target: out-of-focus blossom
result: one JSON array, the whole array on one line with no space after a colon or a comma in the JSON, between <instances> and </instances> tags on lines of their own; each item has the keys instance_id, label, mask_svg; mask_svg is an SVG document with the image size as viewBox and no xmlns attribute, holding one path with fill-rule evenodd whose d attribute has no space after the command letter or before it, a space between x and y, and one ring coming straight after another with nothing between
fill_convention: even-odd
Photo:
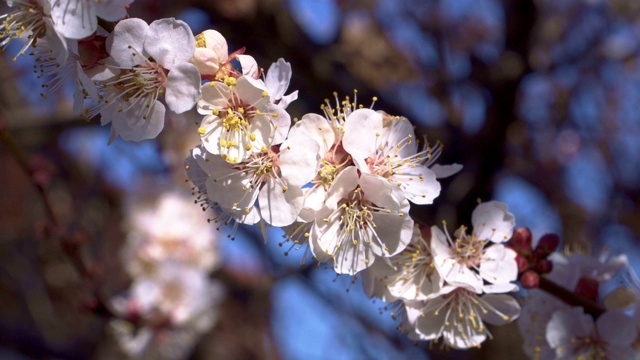
<instances>
[{"instance_id":1,"label":"out-of-focus blossom","mask_svg":"<svg viewBox=\"0 0 640 360\"><path fill-rule=\"evenodd\" d=\"M598 317L594 324L593 316L584 313L582 308L576 307L568 309L556 311L552 316L546 327L546 338L551 348L555 350L556 359L592 359L596 358L603 359L640 359L640 354L633 349L632 345L637 336L637 330L633 322L632 318L619 311L608 311Z\"/></svg>"},{"instance_id":2,"label":"out-of-focus blossom","mask_svg":"<svg viewBox=\"0 0 640 360\"><path fill-rule=\"evenodd\" d=\"M168 260L173 260L207 273L219 265L216 232L207 226L207 213L194 206L192 198L186 194L175 192L168 192L163 194L154 202L148 204L138 201L132 201L128 210L130 227L126 246L123 252L123 262L131 276L135 277L155 272L158 266Z\"/></svg>"}]
</instances>

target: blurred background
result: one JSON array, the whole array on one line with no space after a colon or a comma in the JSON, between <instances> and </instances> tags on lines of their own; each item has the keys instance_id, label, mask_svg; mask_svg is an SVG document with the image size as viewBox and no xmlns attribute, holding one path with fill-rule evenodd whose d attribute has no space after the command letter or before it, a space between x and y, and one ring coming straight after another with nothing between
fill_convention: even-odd
<instances>
[{"instance_id":1,"label":"blurred background","mask_svg":"<svg viewBox=\"0 0 640 360\"><path fill-rule=\"evenodd\" d=\"M265 68L282 56L292 64L293 76L289 91L300 90L300 98L287 108L293 118L320 111L320 104L335 91L341 98L358 90L358 102L366 106L377 96L375 109L408 117L431 142L441 141L445 147L439 163L463 163L463 172L443 181L443 191L432 206L412 206L412 214L420 224L470 224L470 215L478 200L504 200L516 217L518 226L529 226L535 239L548 232L560 233L564 246L598 254L606 248L611 254L626 253L636 265L640 262L640 1L630 0L225 0L166 2L135 0L129 12L148 21L172 16L188 22L195 34L210 28L220 31L228 40L230 52L243 47ZM91 306L97 294L109 298L126 290L131 281L123 268L120 255L127 234L126 202L157 189L190 189L182 164L190 149L199 142L195 129L201 117L194 112L170 116L158 139L131 144L118 139L108 147L109 128L102 128L97 118L88 123L72 116L69 88L41 99L41 82L32 73L34 62L28 55L11 61L20 44L12 44L0 61L0 115L4 124L3 137L9 136L20 146L35 179L45 188L60 226L73 235L73 241L56 241L55 231L44 223L47 211L30 179L4 141L0 150L0 359L108 359L124 357L106 326L108 318ZM266 247L256 229L241 226L233 242L224 228L218 233L222 266L211 275L227 287L215 326L197 341L188 359L482 359L524 359L516 325L492 329L494 338L479 349L458 352L423 343L415 344L398 332L385 303L366 299L358 280L340 276L308 259L302 268L303 251L288 251L278 230L270 230Z\"/></svg>"}]
</instances>

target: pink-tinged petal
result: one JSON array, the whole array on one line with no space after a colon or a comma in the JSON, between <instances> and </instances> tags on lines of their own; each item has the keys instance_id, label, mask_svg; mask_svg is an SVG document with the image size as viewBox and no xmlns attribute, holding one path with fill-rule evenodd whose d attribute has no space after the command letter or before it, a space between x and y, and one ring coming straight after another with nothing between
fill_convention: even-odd
<instances>
[{"instance_id":1,"label":"pink-tinged petal","mask_svg":"<svg viewBox=\"0 0 640 360\"><path fill-rule=\"evenodd\" d=\"M247 156L253 153L262 151L261 149L265 146L269 146L274 143L273 139L276 131L273 125L267 116L264 115L254 116L254 117L250 119L249 129L249 133L256 135L256 139L253 141L251 143L253 147L251 151L247 153Z\"/></svg>"},{"instance_id":2,"label":"pink-tinged petal","mask_svg":"<svg viewBox=\"0 0 640 360\"><path fill-rule=\"evenodd\" d=\"M115 130L124 140L133 141L140 141L155 138L162 130L164 125L165 107L161 102L155 101L151 108L147 109L143 107L134 107L127 111L119 112L114 110L112 121L112 126Z\"/></svg>"},{"instance_id":3,"label":"pink-tinged petal","mask_svg":"<svg viewBox=\"0 0 640 360\"><path fill-rule=\"evenodd\" d=\"M345 150L355 159L365 159L376 152L376 147L378 143L378 139L382 132L382 116L378 113L370 109L358 109L349 115L345 121L344 130L344 135L342 141Z\"/></svg>"},{"instance_id":4,"label":"pink-tinged petal","mask_svg":"<svg viewBox=\"0 0 640 360\"><path fill-rule=\"evenodd\" d=\"M260 68L255 60L252 56L240 54L236 56L236 60L237 59L241 66L243 76L244 75L255 79L260 76Z\"/></svg>"},{"instance_id":5,"label":"pink-tinged petal","mask_svg":"<svg viewBox=\"0 0 640 360\"><path fill-rule=\"evenodd\" d=\"M479 275L467 267L460 264L453 259L453 251L450 246L444 232L436 226L431 226L431 232L432 236L431 241L431 250L433 258L433 262L436 268L445 281L452 284L466 285L473 288L476 293L481 293L483 281Z\"/></svg>"},{"instance_id":6,"label":"pink-tinged petal","mask_svg":"<svg viewBox=\"0 0 640 360\"><path fill-rule=\"evenodd\" d=\"M201 48L205 48L213 51L214 58L210 60L217 62L219 64L227 62L229 53L227 41L221 33L215 30L206 30L197 36L198 40L197 46ZM201 43L202 40L205 43Z\"/></svg>"},{"instance_id":7,"label":"pink-tinged petal","mask_svg":"<svg viewBox=\"0 0 640 360\"><path fill-rule=\"evenodd\" d=\"M317 173L320 161L319 154L319 145L307 136L298 136L300 137L290 138L283 143L280 148L279 159L279 164L282 177L286 181L289 186L301 187L311 181Z\"/></svg>"},{"instance_id":8,"label":"pink-tinged petal","mask_svg":"<svg viewBox=\"0 0 640 360\"><path fill-rule=\"evenodd\" d=\"M445 165L434 164L429 168L436 174L436 178L441 179L441 178L445 178L453 175L457 173L462 170L463 166L459 164L455 164Z\"/></svg>"},{"instance_id":9,"label":"pink-tinged petal","mask_svg":"<svg viewBox=\"0 0 640 360\"><path fill-rule=\"evenodd\" d=\"M508 241L512 236L515 225L515 216L508 212L507 204L497 201L490 201L488 202L480 203L472 213L472 218L473 230L479 240L490 240L496 243Z\"/></svg>"},{"instance_id":10,"label":"pink-tinged petal","mask_svg":"<svg viewBox=\"0 0 640 360\"><path fill-rule=\"evenodd\" d=\"M193 57L195 50L195 40L192 32L190 28L185 22L171 18L167 18L154 21L150 24L144 44L144 49L146 53L153 57L156 62L165 68L171 70L176 63L187 62Z\"/></svg>"},{"instance_id":11,"label":"pink-tinged petal","mask_svg":"<svg viewBox=\"0 0 640 360\"><path fill-rule=\"evenodd\" d=\"M291 65L283 59L281 58L271 65L266 74L265 83L272 101L276 101L282 98L288 87L292 74Z\"/></svg>"},{"instance_id":12,"label":"pink-tinged petal","mask_svg":"<svg viewBox=\"0 0 640 360\"><path fill-rule=\"evenodd\" d=\"M176 113L182 113L192 109L196 103L200 96L200 76L199 72L195 66L189 63L183 62L175 65L168 74L165 86L166 90L165 95L165 101L170 110Z\"/></svg>"},{"instance_id":13,"label":"pink-tinged petal","mask_svg":"<svg viewBox=\"0 0 640 360\"><path fill-rule=\"evenodd\" d=\"M115 27L113 31L107 39L106 44L106 50L120 67L130 68L145 62L143 49L144 42L148 32L149 26L145 21L138 18L131 18L120 21Z\"/></svg>"},{"instance_id":14,"label":"pink-tinged petal","mask_svg":"<svg viewBox=\"0 0 640 360\"><path fill-rule=\"evenodd\" d=\"M299 136L310 136L314 141L320 145L319 154L322 158L333 145L335 141L335 134L330 125L324 117L317 114L310 113L303 116L302 119L295 123L291 128L289 135L290 138L295 138Z\"/></svg>"},{"instance_id":15,"label":"pink-tinged petal","mask_svg":"<svg viewBox=\"0 0 640 360\"><path fill-rule=\"evenodd\" d=\"M117 65L112 57L109 57L104 60L104 64L96 66L90 69L85 70L85 72L89 78L93 81L103 81L108 80L114 77L120 73L120 70L115 68Z\"/></svg>"},{"instance_id":16,"label":"pink-tinged petal","mask_svg":"<svg viewBox=\"0 0 640 360\"><path fill-rule=\"evenodd\" d=\"M76 0L56 0L50 14L57 31L65 37L72 39L82 39L92 34L97 28L97 19L94 1Z\"/></svg>"},{"instance_id":17,"label":"pink-tinged petal","mask_svg":"<svg viewBox=\"0 0 640 360\"><path fill-rule=\"evenodd\" d=\"M282 182L270 179L263 187L259 193L259 197L260 211L263 219L271 225L280 227L290 225L295 222L302 208L304 201L304 197L301 188L293 186L284 191L282 186Z\"/></svg>"},{"instance_id":18,"label":"pink-tinged petal","mask_svg":"<svg viewBox=\"0 0 640 360\"><path fill-rule=\"evenodd\" d=\"M87 92L92 101L97 102L99 99L98 91L95 84L87 75L82 68L79 62L76 62L76 72L78 77L78 81Z\"/></svg>"},{"instance_id":19,"label":"pink-tinged petal","mask_svg":"<svg viewBox=\"0 0 640 360\"><path fill-rule=\"evenodd\" d=\"M516 252L500 244L496 244L485 249L482 258L479 270L480 270L480 275L487 281L494 284L501 283L507 283L517 280L518 270L516 259Z\"/></svg>"},{"instance_id":20,"label":"pink-tinged petal","mask_svg":"<svg viewBox=\"0 0 640 360\"><path fill-rule=\"evenodd\" d=\"M511 322L515 320L519 317L521 308L518 302L513 296L501 294L488 294L481 296L480 300L490 306L483 306L488 312L480 314L483 321L493 325L503 325Z\"/></svg>"}]
</instances>

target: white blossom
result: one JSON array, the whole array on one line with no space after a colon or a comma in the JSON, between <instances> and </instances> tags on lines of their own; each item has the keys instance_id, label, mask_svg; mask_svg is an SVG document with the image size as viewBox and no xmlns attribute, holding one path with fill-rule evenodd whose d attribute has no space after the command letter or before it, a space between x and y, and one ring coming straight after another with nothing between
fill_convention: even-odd
<instances>
[{"instance_id":1,"label":"white blossom","mask_svg":"<svg viewBox=\"0 0 640 360\"><path fill-rule=\"evenodd\" d=\"M388 183L368 174L359 175L354 165L341 172L336 178L328 193L323 207L317 212L315 221L309 240L314 256L320 261L333 261L335 272L353 275L373 265L376 257L390 257L404 250L410 241L413 233L413 220L408 216L409 204L406 199L397 197Z\"/></svg>"},{"instance_id":2,"label":"white blossom","mask_svg":"<svg viewBox=\"0 0 640 360\"><path fill-rule=\"evenodd\" d=\"M201 136L203 146L214 155L221 155L225 161L232 163L246 161L252 154L264 152L272 145L280 144L285 140L290 124L290 117L286 111L271 104L268 92L261 81L245 76L235 78L227 76L223 83L214 81L202 86L202 96L198 103L198 112L205 116L198 131Z\"/></svg>"},{"instance_id":3,"label":"white blossom","mask_svg":"<svg viewBox=\"0 0 640 360\"><path fill-rule=\"evenodd\" d=\"M7 14L0 15L0 51L4 51L7 46L15 39L25 39L25 42L18 55L23 55L29 47L35 46L40 39L46 39L49 47L58 64L63 65L66 61L67 53L66 42L64 38L58 31L51 18L51 4L49 0L14 0L6 2L13 10ZM17 61L17 56L12 59Z\"/></svg>"},{"instance_id":4,"label":"white blossom","mask_svg":"<svg viewBox=\"0 0 640 360\"><path fill-rule=\"evenodd\" d=\"M520 307L515 299L511 296L503 294L491 294L479 295L472 288L464 286L460 287L445 286L437 296L422 302L405 302L408 319L415 329L415 334L421 340L434 340L442 337L446 345L456 349L466 349L478 346L491 335L485 326L484 322L494 325L503 325L517 319L520 311Z\"/></svg>"},{"instance_id":5,"label":"white blossom","mask_svg":"<svg viewBox=\"0 0 640 360\"><path fill-rule=\"evenodd\" d=\"M511 237L515 223L515 217L507 211L506 204L494 201L478 204L472 215L473 231L468 235L464 226L455 231L454 239L434 225L431 229L432 236L431 247L435 266L448 284L465 284L470 286L478 292L507 292L517 290L517 286L511 282L516 280L518 273L515 251L500 244ZM484 281L490 283L485 286Z\"/></svg>"},{"instance_id":6,"label":"white blossom","mask_svg":"<svg viewBox=\"0 0 640 360\"><path fill-rule=\"evenodd\" d=\"M155 271L158 265L168 260L173 260L200 270L207 272L218 266L220 260L217 248L217 241L215 232L205 226L207 219L207 213L201 211L198 207L194 206L192 198L177 192L168 192L162 194L156 201L149 203L141 202L138 198L131 202L129 211L130 227L126 246L123 251L123 262L130 274L135 277Z\"/></svg>"},{"instance_id":7,"label":"white blossom","mask_svg":"<svg viewBox=\"0 0 640 360\"><path fill-rule=\"evenodd\" d=\"M194 158L204 160L205 164L200 165L208 174L206 189L210 199L215 201L222 207L249 214L258 201L258 208L263 219L268 223L275 226L286 226L292 224L298 216L303 205L304 199L301 187L311 180L317 171L318 163L318 147L307 138L301 136L290 138L276 148L253 154L244 162L233 164L228 163L220 156L203 154L204 148L196 147L193 151Z\"/></svg>"},{"instance_id":8,"label":"white blossom","mask_svg":"<svg viewBox=\"0 0 640 360\"><path fill-rule=\"evenodd\" d=\"M139 318L144 322L150 324L163 324L167 323L177 327L193 326L204 329L209 327L216 317L215 305L222 299L223 291L221 285L208 279L207 273L195 268L170 260L158 264L158 269L152 273L136 277L126 296L115 298L111 304L114 310L126 318Z\"/></svg>"},{"instance_id":9,"label":"white blossom","mask_svg":"<svg viewBox=\"0 0 640 360\"><path fill-rule=\"evenodd\" d=\"M419 228L415 225L411 241L403 251L396 255L388 258L388 263L384 261L377 261L362 273L363 285L366 293L370 296L376 296L387 302L394 301L398 299L407 300L424 300L438 293L443 285L442 278L434 266L429 243L430 239L423 237Z\"/></svg>"},{"instance_id":10,"label":"white blossom","mask_svg":"<svg viewBox=\"0 0 640 360\"><path fill-rule=\"evenodd\" d=\"M107 68L117 72L114 77L98 82L102 91L103 101L100 109L102 125L112 123L112 132L126 140L139 141L156 137L164 127L165 107L159 100L162 96L170 110L176 113L181 113L191 109L199 98L200 76L196 67L188 62L195 50L195 41L190 29L186 23L172 18L157 20L148 25L141 19L132 18L120 21L107 41L107 50L116 64Z\"/></svg>"},{"instance_id":11,"label":"white blossom","mask_svg":"<svg viewBox=\"0 0 640 360\"><path fill-rule=\"evenodd\" d=\"M431 204L435 198L439 195L441 187L437 179L437 174L429 168L440 154L442 146L439 144L432 148L425 142L422 150L418 150L418 141L416 141L412 124L405 117L394 117L380 113L370 114L370 121L354 120L352 116L345 120L345 134L343 140L343 147L351 156L361 172L373 174L388 180L392 184L402 191L409 201L418 204ZM449 165L449 175L460 170L461 165ZM377 122L372 129L371 121ZM440 167L444 171L448 167Z\"/></svg>"}]
</instances>

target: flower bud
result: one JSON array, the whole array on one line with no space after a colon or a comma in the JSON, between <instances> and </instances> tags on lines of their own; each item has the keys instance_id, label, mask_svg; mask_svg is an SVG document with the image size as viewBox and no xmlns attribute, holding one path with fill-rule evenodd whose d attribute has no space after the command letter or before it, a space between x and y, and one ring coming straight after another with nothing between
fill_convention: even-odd
<instances>
[{"instance_id":1,"label":"flower bud","mask_svg":"<svg viewBox=\"0 0 640 360\"><path fill-rule=\"evenodd\" d=\"M529 229L525 227L520 227L514 230L513 236L509 243L517 253L527 256L532 253L532 237L531 233Z\"/></svg>"},{"instance_id":2,"label":"flower bud","mask_svg":"<svg viewBox=\"0 0 640 360\"><path fill-rule=\"evenodd\" d=\"M521 276L520 281L521 283L524 288L537 288L539 285L540 280L539 276L536 272L532 271L527 271Z\"/></svg>"},{"instance_id":3,"label":"flower bud","mask_svg":"<svg viewBox=\"0 0 640 360\"><path fill-rule=\"evenodd\" d=\"M545 234L539 241L536 247L535 251L535 255L540 259L545 258L555 251L559 245L560 239L557 234Z\"/></svg>"},{"instance_id":4,"label":"flower bud","mask_svg":"<svg viewBox=\"0 0 640 360\"><path fill-rule=\"evenodd\" d=\"M195 36L196 42L196 47L195 52L191 61L198 69L202 75L213 75L217 73L221 65L227 62L229 56L227 43L224 37L218 31L212 30L207 30Z\"/></svg>"},{"instance_id":5,"label":"flower bud","mask_svg":"<svg viewBox=\"0 0 640 360\"><path fill-rule=\"evenodd\" d=\"M545 274L551 272L553 268L553 264L550 260L546 259L541 259L543 260L538 261L535 266L535 271L540 274Z\"/></svg>"},{"instance_id":6,"label":"flower bud","mask_svg":"<svg viewBox=\"0 0 640 360\"><path fill-rule=\"evenodd\" d=\"M515 259L518 267L518 273L522 273L524 271L529 268L529 261L524 257L520 255L517 255Z\"/></svg>"}]
</instances>

